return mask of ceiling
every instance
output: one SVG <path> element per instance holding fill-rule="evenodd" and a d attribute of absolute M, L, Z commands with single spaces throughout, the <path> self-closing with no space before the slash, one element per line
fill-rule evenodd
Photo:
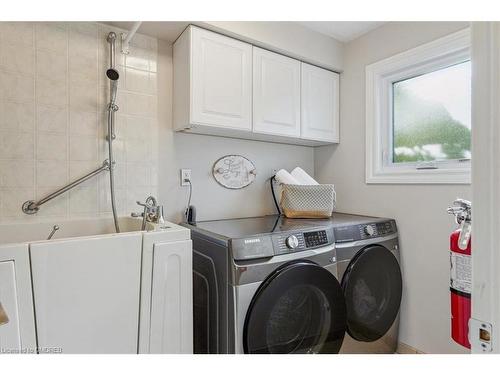
<path fill-rule="evenodd" d="M 342 42 L 349 42 L 366 33 L 384 24 L 386 22 L 362 21 L 300 21 L 298 23 L 307 28 L 334 38 Z M 142 22 L 139 32 L 170 42 L 174 42 L 190 22 L 172 21 L 165 22 L 159 21 Z M 107 23 L 123 29 L 130 29 L 134 22 L 107 22 Z"/>
<path fill-rule="evenodd" d="M 175 21 L 148 21 L 142 23 L 139 30 L 140 33 L 158 38 L 159 39 L 164 40 L 168 42 L 174 42 L 177 38 L 187 26 L 191 22 Z M 135 22 L 120 22 L 114 21 L 112 22 L 106 22 L 106 23 L 126 30 L 130 30 Z"/>
<path fill-rule="evenodd" d="M 370 21 L 301 21 L 300 24 L 307 28 L 334 38 L 342 42 L 349 42 L 374 29 L 384 24 L 386 22 Z"/>

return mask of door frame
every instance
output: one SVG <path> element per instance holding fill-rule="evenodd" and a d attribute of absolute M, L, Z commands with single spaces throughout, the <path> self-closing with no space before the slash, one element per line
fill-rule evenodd
<path fill-rule="evenodd" d="M 500 114 L 499 108 L 500 98 L 500 22 L 472 22 L 472 109 L 472 187 L 473 216 L 472 255 L 472 319 L 491 324 L 491 348 L 493 353 L 500 353 L 499 337 L 500 315 L 500 274 L 498 270 L 500 263 L 500 249 L 497 236 L 500 232 Z M 470 329 L 470 338 L 473 353 L 484 352 L 473 345 L 477 340 L 477 330 Z"/>

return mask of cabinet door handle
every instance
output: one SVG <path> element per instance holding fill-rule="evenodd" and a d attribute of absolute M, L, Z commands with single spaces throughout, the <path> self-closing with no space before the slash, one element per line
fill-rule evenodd
<path fill-rule="evenodd" d="M 0 301 L 0 325 L 1 325 L 5 324 L 9 322 L 9 319 L 5 310 Z"/>

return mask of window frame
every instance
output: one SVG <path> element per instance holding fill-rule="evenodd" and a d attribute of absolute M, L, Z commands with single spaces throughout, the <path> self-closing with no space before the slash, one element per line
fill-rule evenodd
<path fill-rule="evenodd" d="M 367 66 L 366 71 L 366 183 L 413 184 L 470 184 L 471 180 L 470 171 L 471 160 L 445 160 L 441 161 L 393 163 L 393 83 L 419 76 L 463 62 L 471 59 L 470 45 L 470 28 L 462 30 Z"/>

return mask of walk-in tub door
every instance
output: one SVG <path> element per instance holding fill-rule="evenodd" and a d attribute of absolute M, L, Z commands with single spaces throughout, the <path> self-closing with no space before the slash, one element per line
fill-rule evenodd
<path fill-rule="evenodd" d="M 62 351 L 62 353 L 137 353 L 139 312 L 140 278 L 142 233 L 131 233 L 114 236 L 95 237 L 37 243 L 30 245 L 38 344 L 42 351 Z"/>

